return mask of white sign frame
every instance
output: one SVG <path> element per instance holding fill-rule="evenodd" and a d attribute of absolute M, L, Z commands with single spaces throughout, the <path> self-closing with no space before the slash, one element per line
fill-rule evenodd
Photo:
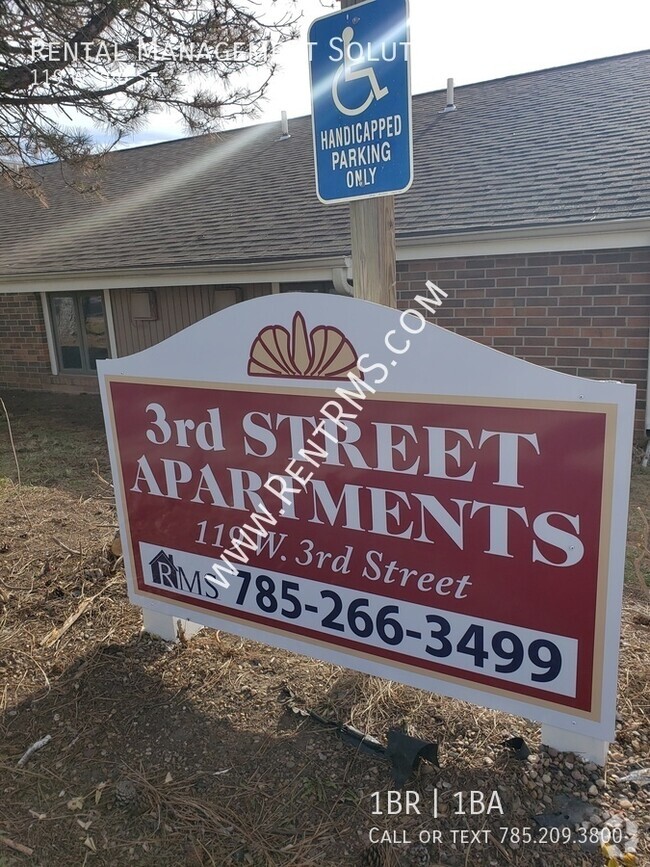
<path fill-rule="evenodd" d="M 130 600 L 146 612 L 146 626 L 171 640 L 177 619 L 191 622 L 193 632 L 202 625 L 263 641 L 268 637 L 275 646 L 383 677 L 389 677 L 436 692 L 542 722 L 544 743 L 573 750 L 604 764 L 608 743 L 615 735 L 615 704 L 635 401 L 635 386 L 615 382 L 590 380 L 566 375 L 499 352 L 429 323 L 417 336 L 410 332 L 410 349 L 393 366 L 386 348 L 385 335 L 398 333 L 405 343 L 404 319 L 398 311 L 353 298 L 295 293 L 260 298 L 228 308 L 195 324 L 151 348 L 128 357 L 98 362 L 99 382 L 105 420 Z M 136 588 L 118 451 L 108 390 L 111 380 L 170 381 L 197 386 L 219 383 L 244 390 L 287 389 L 287 379 L 272 377 L 262 380 L 247 373 L 250 348 L 262 330 L 278 323 L 288 327 L 299 311 L 310 328 L 324 324 L 343 332 L 360 353 L 391 365 L 389 382 L 378 388 L 377 397 L 409 395 L 472 401 L 561 401 L 571 405 L 592 404 L 610 407 L 615 419 L 616 448 L 612 456 L 611 534 L 608 545 L 606 598 L 602 600 L 604 642 L 601 701 L 596 720 L 497 695 L 477 694 L 477 689 L 401 670 L 397 666 L 336 649 L 323 643 L 302 640 L 270 629 L 265 631 L 230 618 L 188 608 L 142 592 Z M 295 379 L 289 385 L 308 388 L 329 401 L 340 381 Z"/>

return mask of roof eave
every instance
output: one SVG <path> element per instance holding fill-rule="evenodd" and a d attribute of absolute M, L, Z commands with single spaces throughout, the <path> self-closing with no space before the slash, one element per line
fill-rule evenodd
<path fill-rule="evenodd" d="M 350 269 L 350 256 L 339 255 L 322 258 L 286 259 L 278 261 L 200 265 L 177 265 L 166 267 L 125 268 L 96 271 L 33 273 L 0 276 L 0 292 L 39 292 L 133 288 L 151 288 L 198 285 L 232 286 L 259 283 L 329 281 L 335 269 Z M 423 235 L 397 235 L 397 261 L 528 253 L 546 253 L 650 246 L 650 216 L 641 218 L 548 225 L 446 232 L 433 232 Z"/>
<path fill-rule="evenodd" d="M 349 267 L 349 257 L 340 255 L 334 257 L 246 263 L 179 265 L 160 267 L 136 267 L 93 271 L 33 273 L 10 275 L 0 275 L 0 292 L 9 293 L 45 292 L 137 288 L 156 288 L 199 285 L 229 286 L 265 283 L 330 281 L 334 270 Z"/>
<path fill-rule="evenodd" d="M 401 235 L 398 239 L 397 260 L 402 261 L 463 256 L 500 255 L 524 253 L 543 253 L 650 246 L 650 215 L 640 218 L 538 225 L 516 226 L 506 228 L 473 230 L 450 232 L 433 232 L 421 235 Z"/>

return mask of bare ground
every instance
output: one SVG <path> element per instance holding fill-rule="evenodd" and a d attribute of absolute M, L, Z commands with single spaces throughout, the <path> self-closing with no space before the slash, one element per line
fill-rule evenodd
<path fill-rule="evenodd" d="M 628 843 L 638 825 L 636 855 L 612 852 L 613 864 L 650 864 L 650 790 L 621 780 L 629 771 L 650 767 L 648 551 L 649 476 L 638 469 L 633 475 L 627 583 L 618 702 L 620 721 L 605 773 L 570 756 L 539 752 L 539 728 L 534 724 L 208 630 L 186 644 L 170 645 L 141 633 L 140 615 L 126 600 L 121 562 L 110 550 L 115 524 L 101 419 L 97 399 L 13 393 L 3 395 L 12 423 L 16 454 L 14 458 L 5 421 L 0 419 L 0 867 L 28 864 L 56 867 L 79 865 L 254 865 L 258 867 L 346 867 L 371 863 L 393 867 L 430 863 L 444 867 L 606 865 L 608 859 L 597 844 L 522 842 L 498 829 L 507 826 L 540 832 L 533 817 L 554 811 L 562 794 L 584 804 L 585 837 L 596 840 L 606 821 L 620 825 Z M 290 710 L 286 703 L 287 690 L 325 717 L 347 722 L 383 741 L 395 725 L 440 745 L 440 769 L 425 763 L 409 787 L 421 794 L 421 815 L 373 816 L 373 792 L 391 789 L 389 765 L 348 746 L 327 728 Z M 504 814 L 455 815 L 455 792 L 497 791 Z M 533 753 L 526 762 L 517 761 L 502 743 L 514 735 L 523 736 Z M 389 845 L 369 846 L 371 828 L 396 832 Z M 20 767 L 16 765 L 30 745 L 49 734 L 52 740 Z M 425 848 L 416 845 L 421 830 L 440 830 L 441 841 Z M 439 794 L 439 817 L 433 816 L 435 789 Z"/>

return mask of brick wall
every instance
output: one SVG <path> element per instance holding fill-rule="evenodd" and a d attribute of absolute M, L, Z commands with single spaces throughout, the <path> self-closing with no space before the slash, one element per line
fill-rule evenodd
<path fill-rule="evenodd" d="M 641 437 L 644 433 L 650 321 L 650 248 L 600 251 L 493 256 L 417 261 L 398 264 L 398 305 L 406 308 L 417 293 L 421 294 L 426 280 L 431 280 L 450 294 L 435 317 L 438 323 L 468 337 L 523 359 L 571 374 L 602 379 L 616 379 L 637 384 L 636 432 Z"/>
<path fill-rule="evenodd" d="M 0 294 L 0 387 L 15 387 L 28 389 L 79 393 L 84 392 L 98 392 L 98 382 L 96 376 L 52 375 L 40 296 L 35 293 L 22 294 Z"/>

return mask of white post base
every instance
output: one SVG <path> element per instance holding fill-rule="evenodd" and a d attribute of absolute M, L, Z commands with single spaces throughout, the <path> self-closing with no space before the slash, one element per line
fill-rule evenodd
<path fill-rule="evenodd" d="M 188 620 L 181 619 L 173 616 L 146 609 L 142 609 L 143 619 L 143 631 L 159 637 L 166 641 L 175 642 L 179 641 L 178 634 L 178 628 L 179 624 L 187 639 L 194 637 L 203 627 Z"/>
<path fill-rule="evenodd" d="M 587 736 L 571 731 L 557 728 L 546 724 L 542 724 L 541 735 L 542 744 L 564 752 L 571 752 L 581 756 L 586 760 L 601 766 L 606 764 L 609 742 Z"/>

